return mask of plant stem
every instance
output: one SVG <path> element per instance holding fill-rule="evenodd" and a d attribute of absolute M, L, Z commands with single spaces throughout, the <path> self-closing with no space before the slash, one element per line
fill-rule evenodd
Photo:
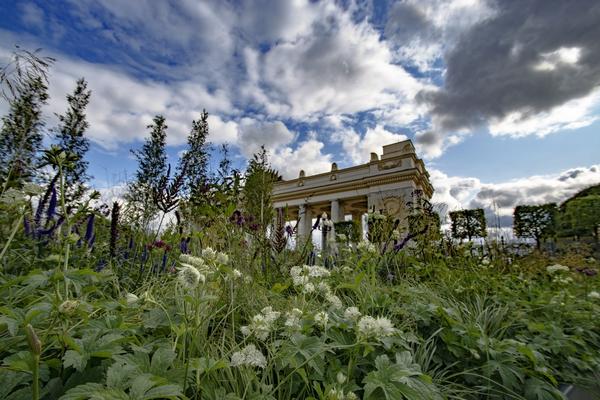
<path fill-rule="evenodd" d="M 34 359 L 32 371 L 32 399 L 35 400 L 39 400 L 40 398 L 39 375 L 39 366 L 40 356 L 34 354 L 33 357 Z"/>
<path fill-rule="evenodd" d="M 0 260 L 2 260 L 11 243 L 19 228 L 22 223 L 23 223 L 24 216 L 23 213 L 15 224 L 8 239 L 8 240 L 0 253 Z M 0 268 L 1 270 L 1 266 L 0 264 Z"/>

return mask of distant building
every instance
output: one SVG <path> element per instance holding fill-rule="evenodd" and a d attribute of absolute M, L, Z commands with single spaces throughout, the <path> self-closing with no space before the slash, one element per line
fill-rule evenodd
<path fill-rule="evenodd" d="M 434 190 L 429 180 L 429 175 L 422 160 L 416 155 L 414 146 L 410 140 L 400 142 L 383 146 L 383 155 L 371 153 L 370 162 L 364 164 L 338 170 L 337 164 L 333 163 L 329 172 L 308 176 L 301 170 L 297 179 L 279 181 L 275 183 L 273 194 L 273 204 L 276 209 L 287 208 L 287 220 L 300 220 L 298 227 L 298 236 L 305 236 L 310 233 L 313 218 L 326 212 L 334 222 L 344 221 L 350 218 L 362 224 L 364 213 L 377 210 L 385 214 L 395 216 L 403 221 L 406 211 L 405 203 L 409 201 L 413 192 L 419 190 L 424 198 L 430 199 Z"/>

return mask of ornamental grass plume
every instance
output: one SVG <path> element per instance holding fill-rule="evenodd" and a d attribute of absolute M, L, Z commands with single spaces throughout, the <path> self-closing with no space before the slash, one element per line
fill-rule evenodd
<path fill-rule="evenodd" d="M 230 364 L 233 367 L 250 366 L 252 367 L 265 368 L 267 364 L 267 361 L 265 357 L 253 344 L 249 344 L 244 348 L 241 351 L 233 353 Z"/>

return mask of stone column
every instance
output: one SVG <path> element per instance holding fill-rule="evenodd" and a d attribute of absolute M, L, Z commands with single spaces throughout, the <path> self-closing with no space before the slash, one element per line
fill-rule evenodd
<path fill-rule="evenodd" d="M 359 226 L 359 232 L 360 232 L 359 236 L 359 240 L 362 240 L 364 237 L 363 228 L 364 230 L 363 223 L 363 213 L 356 212 L 352 214 L 352 219 L 353 221 L 357 221 Z"/>
<path fill-rule="evenodd" d="M 297 241 L 301 241 L 305 240 L 310 233 L 312 225 L 312 214 L 310 208 L 308 204 L 301 204 L 299 207 L 299 211 L 298 216 L 299 220 L 298 225 L 298 234 Z"/>
<path fill-rule="evenodd" d="M 344 220 L 343 209 L 340 205 L 340 203 L 338 199 L 336 199 L 331 201 L 331 218 L 334 223 L 336 222 L 340 222 Z"/>

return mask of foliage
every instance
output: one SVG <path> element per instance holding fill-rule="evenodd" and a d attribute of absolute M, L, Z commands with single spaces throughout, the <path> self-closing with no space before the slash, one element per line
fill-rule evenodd
<path fill-rule="evenodd" d="M 43 80 L 39 77 L 35 77 L 21 84 L 15 99 L 10 102 L 9 114 L 2 118 L 2 127 L 0 133 L 0 182 L 5 190 L 9 187 L 22 187 L 23 183 L 30 182 L 37 175 L 36 171 L 38 156 L 42 148 L 43 135 L 41 129 L 44 124 L 42 117 L 42 107 L 48 99 L 47 88 Z"/>
<path fill-rule="evenodd" d="M 129 186 L 126 198 L 132 205 L 136 205 L 144 211 L 148 215 L 153 215 L 152 199 L 168 169 L 165 149 L 166 141 L 166 131 L 168 127 L 163 116 L 158 115 L 153 118 L 153 123 L 147 126 L 150 131 L 150 137 L 146 139 L 143 147 L 139 150 L 132 152 L 138 163 L 138 168 L 135 175 L 135 179 Z"/>
<path fill-rule="evenodd" d="M 39 80 L 45 84 L 48 84 L 48 70 L 55 61 L 54 58 L 40 55 L 41 50 L 30 51 L 20 48 L 17 44 L 16 50 L 12 52 L 9 62 L 0 69 L 0 97 L 11 102 L 21 95 L 32 82 Z"/>
<path fill-rule="evenodd" d="M 479 209 L 468 209 L 450 212 L 449 215 L 451 219 L 451 232 L 453 237 L 457 239 L 467 239 L 471 241 L 473 237 L 487 237 L 486 225 L 486 221 L 483 209 L 477 208 Z"/>
<path fill-rule="evenodd" d="M 69 108 L 64 115 L 58 116 L 59 121 L 59 125 L 56 129 L 56 139 L 60 148 L 73 158 L 73 161 L 67 166 L 63 172 L 67 189 L 67 199 L 79 200 L 85 192 L 85 182 L 90 178 L 87 174 L 87 169 L 88 163 L 85 159 L 85 155 L 89 148 L 89 139 L 85 137 L 85 132 L 89 125 L 86 119 L 85 111 L 90 99 L 91 91 L 87 89 L 87 82 L 82 78 L 77 81 L 76 87 L 73 93 L 67 96 L 67 100 Z"/>
<path fill-rule="evenodd" d="M 540 249 L 540 244 L 542 239 L 552 236 L 556 230 L 556 223 L 557 205 L 554 203 L 539 205 L 518 205 L 514 211 L 513 227 L 515 235 L 518 237 L 535 239 L 538 250 Z"/>
<path fill-rule="evenodd" d="M 199 120 L 192 122 L 192 127 L 187 142 L 188 147 L 182 158 L 180 165 L 181 170 L 185 165 L 185 173 L 181 173 L 184 177 L 183 190 L 189 197 L 190 201 L 196 204 L 202 202 L 205 192 L 205 187 L 208 183 L 207 165 L 208 163 L 208 149 L 209 145 L 206 141 L 209 133 L 208 120 L 208 114 L 204 109 Z"/>
<path fill-rule="evenodd" d="M 593 236 L 597 237 L 600 225 L 600 195 L 592 195 L 594 194 L 575 198 L 566 203 L 559 216 L 559 236 Z"/>

